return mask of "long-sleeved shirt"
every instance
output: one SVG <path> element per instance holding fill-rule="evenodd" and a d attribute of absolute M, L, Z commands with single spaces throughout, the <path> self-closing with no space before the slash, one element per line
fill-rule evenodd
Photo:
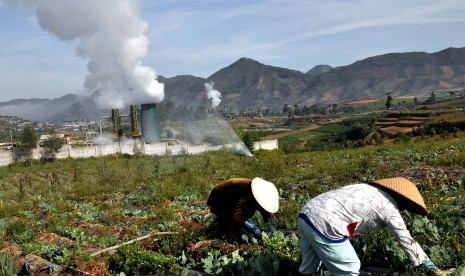
<path fill-rule="evenodd" d="M 406 227 L 405 223 L 399 211 L 396 201 L 386 192 L 372 185 L 362 183 L 360 184 L 354 184 L 321 194 L 309 201 L 302 209 L 298 216 L 303 219 L 324 238 L 331 242 L 341 242 L 352 236 L 355 233 L 363 233 L 372 231 L 387 227 L 393 236 L 404 250 L 415 267 L 426 260 L 427 256 L 418 243 L 414 241 Z"/>

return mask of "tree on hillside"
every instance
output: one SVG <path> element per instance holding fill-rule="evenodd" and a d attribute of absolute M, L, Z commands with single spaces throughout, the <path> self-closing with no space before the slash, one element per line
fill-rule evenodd
<path fill-rule="evenodd" d="M 310 108 L 308 106 L 304 105 L 302 108 L 302 114 L 305 115 L 306 115 L 310 114 Z"/>
<path fill-rule="evenodd" d="M 55 129 L 50 129 L 48 139 L 43 143 L 44 153 L 43 151 L 43 156 L 47 158 L 54 158 L 55 153 L 59 152 L 60 148 L 61 149 L 65 142 L 65 140 L 61 138 Z"/>
<path fill-rule="evenodd" d="M 38 138 L 33 127 L 30 125 L 26 125 L 22 131 L 21 131 L 19 139 L 21 144 L 21 149 L 26 150 L 30 150 L 37 147 L 37 144 Z"/>
<path fill-rule="evenodd" d="M 432 104 L 436 103 L 436 94 L 434 92 L 434 90 L 433 90 L 430 97 L 431 101 Z"/>
<path fill-rule="evenodd" d="M 302 110 L 297 103 L 296 105 L 295 103 L 294 108 L 294 114 L 297 115 L 302 115 Z"/>
<path fill-rule="evenodd" d="M 425 103 L 428 104 L 435 104 L 436 102 L 436 93 L 435 95 L 434 90 L 432 90 L 430 97 L 427 99 Z"/>
<path fill-rule="evenodd" d="M 282 110 L 283 114 L 287 114 L 291 115 L 292 109 L 289 104 L 285 104 Z"/>
<path fill-rule="evenodd" d="M 387 93 L 387 100 L 385 106 L 386 106 L 386 110 L 389 110 L 390 109 L 392 105 L 393 97 L 391 96 L 391 92 Z"/>
<path fill-rule="evenodd" d="M 254 141 L 252 136 L 247 132 L 243 132 L 242 136 L 242 140 L 244 144 L 250 152 L 253 152 L 254 150 Z"/>
<path fill-rule="evenodd" d="M 338 112 L 339 108 L 338 104 L 334 103 L 331 108 L 330 111 L 331 114 L 334 114 Z"/>
<path fill-rule="evenodd" d="M 15 162 L 20 161 L 30 160 L 30 165 L 32 165 L 32 160 L 33 154 L 32 149 L 36 148 L 37 144 L 38 138 L 34 129 L 31 125 L 26 125 L 20 133 L 19 136 L 19 140 L 20 144 L 17 148 L 17 149 L 14 153 L 14 158 Z"/>

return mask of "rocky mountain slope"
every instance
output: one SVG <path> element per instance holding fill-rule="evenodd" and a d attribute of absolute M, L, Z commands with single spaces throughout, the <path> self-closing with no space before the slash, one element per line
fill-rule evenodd
<path fill-rule="evenodd" d="M 208 106 L 203 83 L 213 81 L 216 89 L 222 93 L 222 106 L 231 109 L 263 107 L 274 108 L 280 108 L 286 104 L 297 104 L 301 106 L 317 104 L 329 104 L 359 98 L 375 97 L 384 98 L 386 93 L 391 92 L 392 96 L 418 97 L 427 96 L 434 90 L 463 90 L 465 86 L 465 48 L 449 48 L 436 53 L 430 54 L 424 52 L 394 53 L 377 56 L 358 61 L 350 65 L 333 68 L 329 66 L 317 66 L 305 73 L 294 70 L 266 65 L 248 58 L 242 58 L 225 68 L 221 69 L 206 79 L 198 78 L 191 76 L 179 76 L 168 79 L 161 79 L 165 84 L 166 99 L 171 101 L 177 105 L 181 104 L 191 106 L 203 105 Z"/>
<path fill-rule="evenodd" d="M 359 98 L 375 97 L 384 98 L 388 91 L 394 97 L 404 96 L 416 97 L 429 95 L 432 90 L 463 90 L 465 86 L 465 48 L 449 48 L 436 53 L 415 52 L 386 54 L 367 58 L 346 66 L 332 68 L 328 65 L 319 65 L 304 73 L 299 71 L 266 65 L 248 58 L 242 58 L 213 74 L 206 79 L 189 75 L 184 75 L 167 78 L 160 76 L 159 81 L 165 84 L 165 102 L 171 101 L 174 106 L 193 108 L 201 106 L 208 108 L 211 104 L 205 91 L 205 83 L 214 83 L 214 88 L 222 94 L 221 107 L 229 109 L 237 109 L 263 107 L 281 109 L 285 104 L 307 106 L 318 104 L 329 104 Z M 96 119 L 103 114 L 108 114 L 109 110 L 99 110 L 93 102 L 91 96 L 66 95 L 60 98 L 51 100 L 43 99 L 16 100 L 0 103 L 0 114 L 17 116 L 27 119 L 58 121 L 86 119 Z"/>
<path fill-rule="evenodd" d="M 430 54 L 424 52 L 396 53 L 377 56 L 358 61 L 350 65 L 335 68 L 326 73 L 317 76 L 309 82 L 304 93 L 308 93 L 309 97 L 302 104 L 328 100 L 339 101 L 357 98 L 374 97 L 384 97 L 384 93 L 391 92 L 393 96 L 420 96 L 430 94 L 432 90 L 440 90 L 461 89 L 465 88 L 465 48 L 450 48 L 436 53 Z"/>

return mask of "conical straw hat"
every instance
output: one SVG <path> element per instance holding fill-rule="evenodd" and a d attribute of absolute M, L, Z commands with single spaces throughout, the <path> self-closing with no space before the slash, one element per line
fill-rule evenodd
<path fill-rule="evenodd" d="M 378 185 L 383 187 L 399 195 L 408 200 L 408 202 L 404 208 L 409 211 L 416 214 L 427 216 L 428 212 L 426 206 L 422 197 L 419 191 L 414 183 L 405 178 L 401 177 L 396 177 L 394 178 L 390 178 L 378 180 L 371 182 L 371 184 Z"/>
<path fill-rule="evenodd" d="M 257 177 L 252 180 L 251 187 L 253 195 L 261 207 L 270 213 L 276 213 L 279 208 L 279 194 L 277 189 L 274 184 L 263 179 Z"/>

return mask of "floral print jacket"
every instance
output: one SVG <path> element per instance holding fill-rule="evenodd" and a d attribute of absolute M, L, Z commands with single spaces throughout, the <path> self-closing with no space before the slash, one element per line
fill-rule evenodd
<path fill-rule="evenodd" d="M 388 193 L 374 186 L 363 183 L 359 183 L 350 185 L 331 191 L 322 194 L 310 200 L 302 209 L 298 216 L 303 219 L 322 237 L 328 241 L 333 242 L 342 242 L 353 236 L 353 234 L 374 231 L 386 226 L 406 253 L 415 267 L 426 260 L 427 256 L 418 243 L 414 241 L 406 227 L 405 223 L 401 215 L 396 202 Z"/>

